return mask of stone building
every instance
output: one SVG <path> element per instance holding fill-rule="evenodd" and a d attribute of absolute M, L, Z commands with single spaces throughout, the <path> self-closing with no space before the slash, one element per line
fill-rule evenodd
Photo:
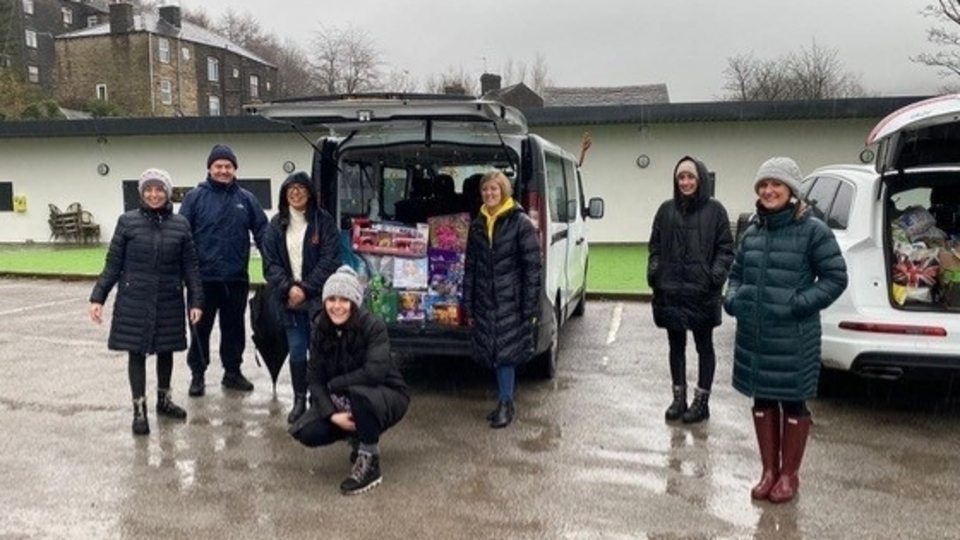
<path fill-rule="evenodd" d="M 107 20 L 107 11 L 104 0 L 0 0 L 0 69 L 11 69 L 18 73 L 23 81 L 39 86 L 45 92 L 52 92 L 56 84 L 54 68 L 55 64 L 54 39 L 58 35 L 97 25 Z"/>
<path fill-rule="evenodd" d="M 109 4 L 109 23 L 61 35 L 56 38 L 56 93 L 59 103 L 73 108 L 96 99 L 107 101 L 119 107 L 126 116 L 153 117 L 241 115 L 243 103 L 273 100 L 277 77 L 277 68 L 259 56 L 206 29 L 182 20 L 179 6 L 161 6 L 157 14 L 149 13 L 135 14 L 132 4 L 121 2 Z"/>

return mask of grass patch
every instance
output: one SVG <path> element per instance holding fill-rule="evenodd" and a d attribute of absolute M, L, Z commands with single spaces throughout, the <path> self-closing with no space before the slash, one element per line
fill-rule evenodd
<path fill-rule="evenodd" d="M 104 265 L 107 248 L 103 246 L 92 247 L 42 244 L 2 244 L 0 248 L 0 273 L 83 276 L 96 277 L 101 271 Z M 642 293 L 650 293 L 645 280 L 647 255 L 646 246 L 641 244 L 602 244 L 591 246 L 587 284 L 589 292 Z M 253 257 L 249 267 L 251 282 L 262 283 L 263 278 L 260 258 Z"/>

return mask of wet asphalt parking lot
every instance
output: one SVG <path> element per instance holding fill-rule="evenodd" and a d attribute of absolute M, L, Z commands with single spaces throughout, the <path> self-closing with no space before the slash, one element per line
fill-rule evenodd
<path fill-rule="evenodd" d="M 47 538 L 162 539 L 237 538 L 411 539 L 960 538 L 960 385 L 945 377 L 929 382 L 839 381 L 828 395 L 809 404 L 815 420 L 801 474 L 800 497 L 784 506 L 752 502 L 748 493 L 760 470 L 748 401 L 729 386 L 734 322 L 728 319 L 715 335 L 718 366 L 709 422 L 693 427 L 665 424 L 662 416 L 670 396 L 665 333 L 653 327 L 647 303 L 591 300 L 584 318 L 572 320 L 563 332 L 559 374 L 551 382 L 520 378 L 516 422 L 504 430 L 489 430 L 484 418 L 495 397 L 493 376 L 460 359 L 403 358 L 404 373 L 415 394 L 407 417 L 381 440 L 384 484 L 357 498 L 341 496 L 336 486 L 349 472 L 347 445 L 308 450 L 287 436 L 285 417 L 292 400 L 285 370 L 274 395 L 266 368 L 256 366 L 251 342 L 245 355 L 244 371 L 257 387 L 249 395 L 221 389 L 219 359 L 213 358 L 205 398 L 186 397 L 189 374 L 183 353 L 175 355 L 174 398 L 189 411 L 186 423 L 157 418 L 153 413 L 155 373 L 148 362 L 151 435 L 133 437 L 125 354 L 106 350 L 107 325 L 96 327 L 85 315 L 91 283 L 2 278 L 0 296 L 0 540 Z M 690 343 L 688 372 L 694 378 L 695 356 Z"/>

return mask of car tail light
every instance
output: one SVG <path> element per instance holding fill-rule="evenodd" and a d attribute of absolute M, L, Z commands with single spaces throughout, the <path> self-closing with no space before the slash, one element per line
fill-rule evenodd
<path fill-rule="evenodd" d="M 911 335 L 935 337 L 947 337 L 947 330 L 941 327 L 898 324 L 842 321 L 838 324 L 841 329 L 864 332 Z"/>

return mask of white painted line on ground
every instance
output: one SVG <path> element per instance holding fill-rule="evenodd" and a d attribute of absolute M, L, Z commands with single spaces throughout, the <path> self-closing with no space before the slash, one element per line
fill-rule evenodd
<path fill-rule="evenodd" d="M 617 335 L 622 322 L 623 306 L 623 302 L 618 302 L 614 307 L 609 330 L 608 332 L 606 344 L 609 345 L 616 341 Z"/>
<path fill-rule="evenodd" d="M 17 308 L 15 309 L 4 311 L 0 311 L 0 316 L 20 314 L 29 311 L 50 307 L 69 304 L 78 302 L 78 299 L 74 298 L 73 299 L 54 302 L 50 302 Z"/>

